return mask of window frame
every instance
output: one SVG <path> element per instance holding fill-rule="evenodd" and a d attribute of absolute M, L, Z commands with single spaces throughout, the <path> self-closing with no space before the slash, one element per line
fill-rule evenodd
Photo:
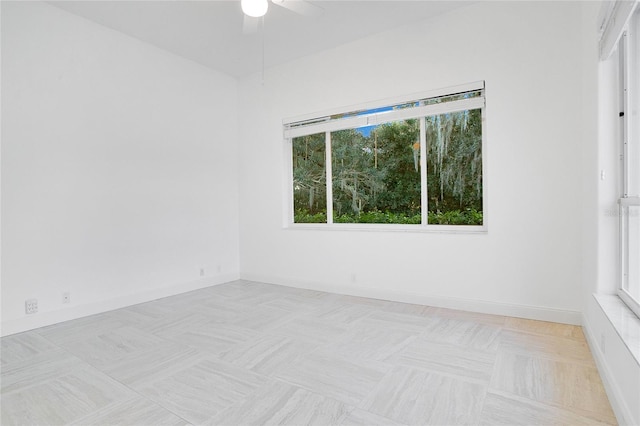
<path fill-rule="evenodd" d="M 630 138 L 634 137 L 634 143 L 640 145 L 640 135 L 633 135 L 633 126 L 638 124 L 632 122 L 631 103 L 633 97 L 640 97 L 640 86 L 640 82 L 630 86 L 629 80 L 633 75 L 632 62 L 640 63 L 640 58 L 632 58 L 631 55 L 638 54 L 638 45 L 635 52 L 630 48 L 628 36 L 631 23 L 635 22 L 636 26 L 632 29 L 640 32 L 640 10 L 636 9 L 620 37 L 617 44 L 619 59 L 619 86 L 620 148 L 621 152 L 620 167 L 620 182 L 621 192 L 618 199 L 619 219 L 619 267 L 620 272 L 618 290 L 618 295 L 623 301 L 636 315 L 640 317 L 640 300 L 636 299 L 628 290 L 630 262 L 629 249 L 631 235 L 629 231 L 630 210 L 634 207 L 640 207 L 640 197 L 629 193 L 629 182 L 631 178 L 632 167 L 640 167 L 640 165 L 633 165 L 630 158 L 629 148 Z M 639 91 L 639 93 L 633 93 L 634 89 Z"/>
<path fill-rule="evenodd" d="M 484 80 L 471 83 L 448 87 L 415 94 L 385 99 L 327 111 L 323 113 L 307 114 L 283 120 L 284 162 L 284 213 L 283 228 L 291 229 L 365 231 L 425 232 L 448 233 L 486 233 L 488 229 L 487 204 L 487 190 L 486 93 Z M 421 210 L 422 220 L 420 224 L 353 223 L 333 223 L 333 196 L 331 162 L 331 132 L 341 130 L 381 124 L 408 119 L 418 119 L 420 127 Z M 427 223 L 428 205 L 426 177 L 427 155 L 425 117 L 448 113 L 476 109 L 480 109 L 482 138 L 481 142 L 482 172 L 482 201 L 483 221 L 482 225 L 444 225 Z M 327 223 L 294 223 L 293 180 L 293 138 L 325 132 Z M 358 112 L 414 103 L 425 100 L 456 95 L 476 91 L 482 92 L 476 97 L 426 105 L 413 106 L 405 109 L 388 110 L 359 116 Z"/>

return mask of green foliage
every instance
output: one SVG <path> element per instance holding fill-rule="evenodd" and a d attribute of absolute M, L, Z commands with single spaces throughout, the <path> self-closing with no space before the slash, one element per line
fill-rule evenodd
<path fill-rule="evenodd" d="M 369 212 L 364 212 L 358 215 L 348 214 L 347 213 L 340 215 L 334 214 L 334 223 L 367 223 L 390 224 L 421 224 L 421 214 L 409 215 L 401 213 L 374 211 L 367 211 Z"/>
<path fill-rule="evenodd" d="M 383 179 L 384 171 L 376 167 L 376 154 L 372 148 L 370 138 L 365 137 L 355 129 L 347 129 L 331 133 L 332 151 L 333 197 L 334 208 L 339 214 L 348 213 L 358 214 L 368 208 L 374 208 L 377 202 L 377 194 L 385 190 Z"/>
<path fill-rule="evenodd" d="M 373 133 L 371 138 L 377 139 L 377 144 L 379 148 L 379 161 L 384 173 L 383 181 L 386 191 L 379 196 L 375 207 L 380 210 L 402 213 L 419 212 L 421 192 L 419 157 L 419 122 L 415 119 L 389 123 L 379 126 Z"/>
<path fill-rule="evenodd" d="M 294 223 L 326 223 L 327 219 L 326 212 L 311 213 L 307 211 L 303 210 L 296 210 L 294 217 Z"/>
<path fill-rule="evenodd" d="M 294 210 L 304 210 L 314 213 L 322 211 L 326 211 L 326 180 L 325 157 L 325 134 L 323 133 L 294 138 L 292 142 L 293 160 L 293 186 Z"/>
<path fill-rule="evenodd" d="M 482 156 L 481 109 L 476 109 L 427 117 L 427 189 L 429 196 L 429 210 L 441 211 L 470 209 L 482 210 Z"/>
<path fill-rule="evenodd" d="M 419 213 L 410 215 L 399 213 L 376 211 L 369 211 L 357 215 L 346 213 L 340 214 L 334 213 L 333 223 L 359 223 L 392 224 L 421 224 L 421 214 Z M 438 211 L 428 213 L 428 224 L 451 225 L 483 225 L 483 213 L 474 209 L 467 209 L 465 210 L 453 210 L 444 212 Z M 294 218 L 294 223 L 327 223 L 326 212 L 320 212 L 313 214 L 303 210 L 296 210 Z"/>
<path fill-rule="evenodd" d="M 451 225 L 483 225 L 483 212 L 473 209 L 466 209 L 464 210 L 451 210 L 443 212 L 439 211 L 434 212 L 429 210 L 428 215 L 428 224 Z"/>
<path fill-rule="evenodd" d="M 411 119 L 377 125 L 366 137 L 358 128 L 331 132 L 331 156 L 334 223 L 420 223 L 421 189 L 420 152 L 419 119 Z M 473 225 L 482 224 L 482 118 L 480 109 L 443 114 L 426 117 L 427 162 L 428 224 Z M 293 138 L 293 178 L 295 223 L 326 223 L 326 194 L 325 133 Z"/>

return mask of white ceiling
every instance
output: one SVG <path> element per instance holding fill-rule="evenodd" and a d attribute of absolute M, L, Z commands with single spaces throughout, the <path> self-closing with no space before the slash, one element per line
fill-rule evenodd
<path fill-rule="evenodd" d="M 209 67 L 236 77 L 243 77 L 262 69 L 263 61 L 262 49 L 264 36 L 264 65 L 268 68 L 310 54 L 327 49 L 373 34 L 413 22 L 431 18 L 472 2 L 468 1 L 394 0 L 381 1 L 315 0 L 311 2 L 322 8 L 323 12 L 317 16 L 302 16 L 271 3 L 264 21 L 264 31 L 251 35 L 242 35 L 243 17 L 239 0 L 159 1 L 54 1 L 50 4 Z"/>

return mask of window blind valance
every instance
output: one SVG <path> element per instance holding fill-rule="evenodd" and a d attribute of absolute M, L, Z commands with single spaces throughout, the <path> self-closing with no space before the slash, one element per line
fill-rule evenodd
<path fill-rule="evenodd" d="M 376 125 L 388 122 L 479 108 L 484 107 L 484 80 L 466 85 L 450 88 L 448 92 L 436 92 L 404 98 L 399 98 L 393 101 L 389 100 L 357 107 L 351 110 L 347 109 L 313 116 L 306 116 L 293 119 L 283 120 L 284 135 L 286 139 L 328 131 L 336 131 L 345 129 Z"/>

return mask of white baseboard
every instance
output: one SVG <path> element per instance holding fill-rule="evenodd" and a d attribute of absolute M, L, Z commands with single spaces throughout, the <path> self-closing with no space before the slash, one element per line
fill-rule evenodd
<path fill-rule="evenodd" d="M 118 297 L 103 301 L 70 307 L 66 309 L 40 313 L 36 315 L 0 322 L 0 335 L 5 336 L 57 323 L 121 308 L 236 280 L 241 279 L 320 291 L 363 297 L 468 311 L 489 314 L 509 316 L 578 325 L 582 324 L 581 312 L 542 307 L 446 297 L 353 285 L 315 282 L 247 273 L 240 274 L 227 274 L 177 285 L 165 288 Z"/>
<path fill-rule="evenodd" d="M 74 306 L 59 310 L 44 312 L 7 321 L 0 322 L 0 335 L 5 336 L 22 332 L 58 323 L 121 308 L 162 298 L 180 294 L 240 279 L 238 273 L 223 274 L 167 287 L 117 297 L 108 300 Z"/>
<path fill-rule="evenodd" d="M 453 309 L 489 314 L 517 317 L 576 325 L 581 325 L 582 316 L 581 312 L 544 307 L 511 304 L 496 302 L 447 297 L 399 291 L 398 290 L 367 287 L 350 284 L 341 284 L 305 281 L 283 277 L 266 276 L 261 274 L 241 273 L 241 279 L 299 288 L 363 297 Z"/>
<path fill-rule="evenodd" d="M 620 425 L 630 425 L 634 424 L 633 417 L 630 410 L 624 401 L 623 393 L 613 378 L 614 377 L 609 367 L 605 356 L 602 352 L 593 333 L 593 330 L 585 314 L 583 315 L 582 326 L 588 344 L 595 361 L 608 397 L 610 403 L 616 417 Z"/>

